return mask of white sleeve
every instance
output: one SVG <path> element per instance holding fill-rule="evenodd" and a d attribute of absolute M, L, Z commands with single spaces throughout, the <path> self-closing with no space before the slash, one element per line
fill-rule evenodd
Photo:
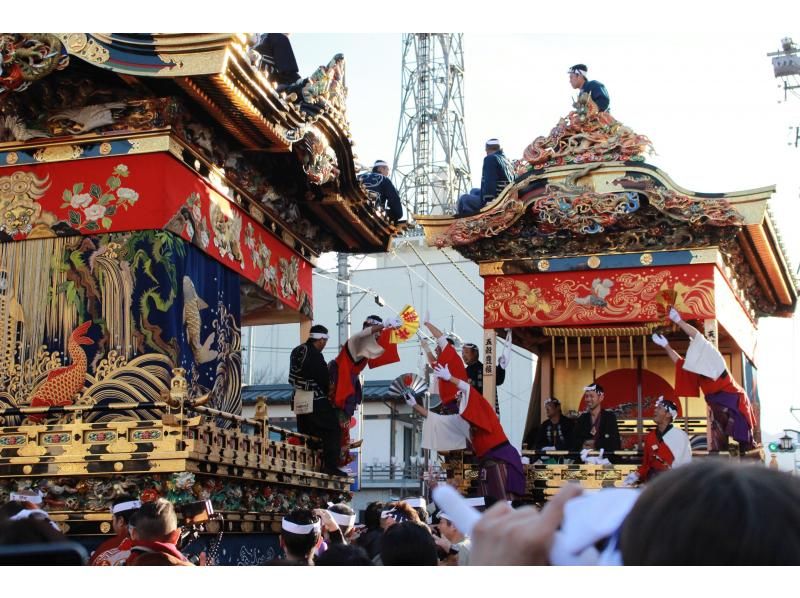
<path fill-rule="evenodd" d="M 446 336 L 443 333 L 437 340 L 437 346 L 438 346 L 440 350 L 444 350 L 448 343 Z"/>
<path fill-rule="evenodd" d="M 466 448 L 466 441 L 469 436 L 469 423 L 458 415 L 440 415 L 430 411 L 423 424 L 421 447 L 427 449 L 440 451 L 459 450 Z"/>

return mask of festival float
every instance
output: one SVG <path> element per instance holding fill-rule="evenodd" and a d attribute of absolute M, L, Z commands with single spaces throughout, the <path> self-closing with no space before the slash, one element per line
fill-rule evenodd
<path fill-rule="evenodd" d="M 602 408 L 616 411 L 623 446 L 614 465 L 581 464 L 574 453 L 522 451 L 532 461 L 526 468 L 528 498 L 540 502 L 569 480 L 578 480 L 587 488 L 619 486 L 640 461 L 644 434 L 653 427 L 653 409 L 659 395 L 678 403 L 677 425 L 689 435 L 695 456 L 750 457 L 718 430 L 703 398 L 676 395 L 674 365 L 650 339 L 653 332 L 664 334 L 678 353 L 685 355 L 687 340 L 666 316 L 672 305 L 719 349 L 734 380 L 746 390 L 755 414 L 754 440 L 760 441 L 755 345 L 760 317 L 791 317 L 796 307 L 798 289 L 768 205 L 775 187 L 724 193 L 696 193 L 680 187 L 665 173 L 644 160 L 652 150 L 651 141 L 599 109 L 586 94 L 581 94 L 568 115 L 548 135 L 535 138 L 516 165 L 516 178 L 499 197 L 476 214 L 465 217 L 415 215 L 430 246 L 452 248 L 478 264 L 484 287 L 484 396 L 493 398 L 496 331 L 512 328 L 514 343 L 536 354 L 538 359 L 526 430 L 543 422 L 543 402 L 550 396 L 559 397 L 565 416 L 583 412 L 583 387 L 596 381 L 606 389 Z M 448 458 L 449 477 L 468 494 L 476 472 L 467 454 Z"/>
<path fill-rule="evenodd" d="M 231 533 L 214 556 L 218 563 L 256 563 L 276 552 L 280 515 L 295 507 L 315 507 L 349 498 L 349 480 L 321 474 L 320 452 L 304 436 L 269 426 L 265 403 L 251 420 L 241 416 L 241 326 L 297 322 L 305 332 L 313 319 L 312 268 L 318 254 L 327 251 L 383 252 L 400 229 L 375 206 L 357 180 L 347 118 L 344 56 L 338 55 L 311 76 L 298 99 L 277 92 L 243 34 L 0 34 L 0 336 L 0 503 L 14 491 L 41 494 L 44 508 L 68 535 L 96 545 L 111 528 L 110 503 L 119 494 L 135 493 L 147 500 L 162 496 L 179 505 L 208 499 L 221 517 L 208 523 L 207 531 Z"/>

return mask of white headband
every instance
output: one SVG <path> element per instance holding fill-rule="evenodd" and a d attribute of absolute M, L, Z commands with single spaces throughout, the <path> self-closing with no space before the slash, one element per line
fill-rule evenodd
<path fill-rule="evenodd" d="M 281 524 L 282 529 L 288 532 L 301 535 L 306 535 L 316 531 L 316 532 L 320 532 L 321 528 L 319 520 L 311 524 L 303 525 L 296 524 L 283 517 Z"/>
<path fill-rule="evenodd" d="M 438 515 L 439 520 L 445 519 L 452 522 L 452 520 L 449 515 L 448 515 L 444 512 L 440 512 Z"/>
<path fill-rule="evenodd" d="M 389 166 L 388 163 L 382 160 L 378 160 L 374 163 L 373 167 L 388 166 Z"/>
<path fill-rule="evenodd" d="M 129 501 L 120 503 L 111 507 L 111 512 L 113 516 L 121 512 L 140 508 L 142 505 L 141 501 L 137 500 L 132 500 L 134 501 Z"/>
<path fill-rule="evenodd" d="M 50 518 L 48 513 L 40 509 L 28 510 L 26 509 L 21 511 L 9 518 L 10 521 L 18 521 L 27 519 L 34 515 L 43 515 L 42 519 L 46 520 L 56 531 L 61 531 L 57 523 L 53 522 Z"/>
<path fill-rule="evenodd" d="M 328 510 L 328 511 L 332 518 L 340 527 L 345 529 L 354 526 L 356 517 L 355 514 L 349 515 L 343 514 Z"/>
<path fill-rule="evenodd" d="M 9 496 L 9 501 L 14 501 L 29 502 L 33 504 L 41 504 L 43 498 L 41 493 L 31 494 L 26 494 L 22 493 L 12 492 Z"/>
<path fill-rule="evenodd" d="M 316 340 L 321 339 L 329 339 L 329 335 L 324 333 L 314 332 L 313 332 L 309 334 L 309 338 L 312 339 Z"/>
<path fill-rule="evenodd" d="M 568 72 L 571 74 L 575 74 L 583 76 L 584 78 L 588 78 L 588 74 L 586 70 L 576 69 L 572 69 Z"/>
<path fill-rule="evenodd" d="M 592 384 L 585 387 L 584 388 L 584 392 L 591 391 L 600 392 L 597 390 L 597 386 L 596 384 Z"/>
<path fill-rule="evenodd" d="M 378 325 L 383 323 L 384 322 L 371 318 L 367 318 L 366 320 L 365 318 L 365 323 L 372 325 Z"/>
<path fill-rule="evenodd" d="M 487 140 L 485 145 L 488 146 L 492 146 L 496 145 L 499 146 L 500 144 L 499 140 L 497 138 L 494 138 Z"/>
<path fill-rule="evenodd" d="M 665 409 L 671 415 L 673 419 L 677 417 L 678 412 L 676 408 L 671 407 L 666 404 L 663 396 L 659 396 L 658 400 L 656 402 L 656 406 L 659 406 Z"/>

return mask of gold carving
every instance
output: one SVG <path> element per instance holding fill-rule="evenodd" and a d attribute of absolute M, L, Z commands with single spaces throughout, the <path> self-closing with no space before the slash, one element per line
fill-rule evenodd
<path fill-rule="evenodd" d="M 19 158 L 17 153 L 15 152 L 9 152 L 6 156 L 6 163 L 10 165 L 13 165 L 17 163 Z"/>
<path fill-rule="evenodd" d="M 88 41 L 87 36 L 83 33 L 71 33 L 62 38 L 69 52 L 74 53 L 79 53 L 84 50 Z"/>
<path fill-rule="evenodd" d="M 245 533 L 251 533 L 254 529 L 254 523 L 251 521 L 243 521 L 241 525 L 241 531 Z"/>
<path fill-rule="evenodd" d="M 112 453 L 131 453 L 135 451 L 137 447 L 135 443 L 128 442 L 125 438 L 120 437 L 115 441 L 108 445 L 107 450 Z"/>
<path fill-rule="evenodd" d="M 94 40 L 89 38 L 83 33 L 62 33 L 57 35 L 64 43 L 69 53 L 94 63 L 99 64 L 107 62 L 110 57 L 109 51 Z"/>
<path fill-rule="evenodd" d="M 29 443 L 24 446 L 18 450 L 17 454 L 20 456 L 29 457 L 39 457 L 44 455 L 47 453 L 47 449 L 32 443 Z"/>
<path fill-rule="evenodd" d="M 99 153 L 102 155 L 107 155 L 111 153 L 112 149 L 111 143 L 105 142 L 100 145 L 99 149 Z"/>
<path fill-rule="evenodd" d="M 595 269 L 599 267 L 601 262 L 600 258 L 596 256 L 592 256 L 587 259 L 587 264 L 589 268 Z"/>
<path fill-rule="evenodd" d="M 86 473 L 86 465 L 81 463 L 59 463 L 58 466 L 58 473 L 64 475 L 62 474 L 67 474 Z"/>
<path fill-rule="evenodd" d="M 172 152 L 172 144 L 170 138 L 166 136 L 160 136 L 156 137 L 149 137 L 130 139 L 131 147 L 128 154 L 150 153 L 153 152 L 168 151 L 180 157 L 182 150 L 179 145 L 177 153 Z"/>
<path fill-rule="evenodd" d="M 640 263 L 643 265 L 648 266 L 652 264 L 653 262 L 653 258 L 652 254 L 648 253 L 645 253 L 641 255 L 640 259 Z"/>
<path fill-rule="evenodd" d="M 543 271 L 548 271 L 550 268 L 550 264 L 549 260 L 545 259 L 542 259 L 537 262 L 537 266 L 538 270 Z"/>
<path fill-rule="evenodd" d="M 115 462 L 113 468 L 114 466 L 114 470 L 118 472 L 122 470 L 124 466 L 123 465 L 121 462 Z"/>
<path fill-rule="evenodd" d="M 110 523 L 106 522 L 102 522 L 100 526 L 100 529 L 101 533 L 107 533 L 111 530 L 111 526 Z"/>
<path fill-rule="evenodd" d="M 27 475 L 32 473 L 32 467 L 29 465 L 25 465 L 23 468 L 23 473 Z"/>
<path fill-rule="evenodd" d="M 38 162 L 56 162 L 73 160 L 79 158 L 83 153 L 83 147 L 76 145 L 62 145 L 58 146 L 50 146 L 37 150 L 34 154 L 34 159 Z"/>

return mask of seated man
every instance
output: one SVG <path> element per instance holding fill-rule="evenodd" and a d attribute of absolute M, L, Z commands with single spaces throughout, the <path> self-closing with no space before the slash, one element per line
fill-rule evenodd
<path fill-rule="evenodd" d="M 586 93 L 590 95 L 593 101 L 601 112 L 607 112 L 610 104 L 610 97 L 604 85 L 597 80 L 587 81 L 588 69 L 585 64 L 576 64 L 568 70 L 570 83 L 573 89 L 579 89 L 581 94 Z"/>
<path fill-rule="evenodd" d="M 538 451 L 547 450 L 570 450 L 573 430 L 575 423 L 570 419 L 563 415 L 560 402 L 557 398 L 551 397 L 545 401 L 544 405 L 547 418 L 540 426 L 537 433 L 533 448 Z"/>
<path fill-rule="evenodd" d="M 669 312 L 669 317 L 691 340 L 685 359 L 681 358 L 670 346 L 666 338 L 655 333 L 652 338 L 655 343 L 661 346 L 676 366 L 676 384 L 675 391 L 678 396 L 698 396 L 701 389 L 712 413 L 711 430 L 711 444 L 708 449 L 714 451 L 726 450 L 728 446 L 728 438 L 731 437 L 738 442 L 742 451 L 746 452 L 756 446 L 754 438 L 755 420 L 751 403 L 747 394 L 733 379 L 727 370 L 725 360 L 718 350 L 710 343 L 694 327 L 683 321 L 679 313 L 672 307 Z"/>
<path fill-rule="evenodd" d="M 130 555 L 130 550 L 132 546 L 132 541 L 129 530 L 129 525 L 132 518 L 141 506 L 141 502 L 133 496 L 122 495 L 113 500 L 111 509 L 112 519 L 112 528 L 116 535 L 104 542 L 94 551 L 88 565 L 104 566 L 123 565 Z"/>
<path fill-rule="evenodd" d="M 512 164 L 503 152 L 499 140 L 494 138 L 487 141 L 485 145 L 486 156 L 483 163 L 481 183 L 481 207 L 486 205 L 498 197 L 505 187 L 514 180 L 514 172 Z"/>
<path fill-rule="evenodd" d="M 459 197 L 457 204 L 456 213 L 457 216 L 468 216 L 477 213 L 482 208 L 481 197 L 481 192 L 480 188 L 472 188 L 469 193 L 463 194 Z"/>
<path fill-rule="evenodd" d="M 673 427 L 672 423 L 678 412 L 675 404 L 662 396 L 657 400 L 654 415 L 656 426 L 645 436 L 643 461 L 638 470 L 630 473 L 625 480 L 625 485 L 632 485 L 637 482 L 646 482 L 665 471 L 690 463 L 692 458 L 692 454 L 689 439 L 685 432 L 677 428 Z"/>
<path fill-rule="evenodd" d="M 139 509 L 132 521 L 131 535 L 132 544 L 126 565 L 192 565 L 182 553 L 178 550 L 177 545 L 180 535 L 180 530 L 177 524 L 177 517 L 172 503 L 165 499 L 160 498 L 155 501 L 144 503 Z"/>
<path fill-rule="evenodd" d="M 320 519 L 310 511 L 306 509 L 295 509 L 283 517 L 281 524 L 280 546 L 285 551 L 285 560 L 291 562 L 304 565 L 313 565 L 314 552 L 322 541 L 321 524 Z"/>
<path fill-rule="evenodd" d="M 602 402 L 604 398 L 604 390 L 601 385 L 594 383 L 584 388 L 584 399 L 588 410 L 578 417 L 574 428 L 572 446 L 572 451 L 580 451 L 584 449 L 594 450 L 615 451 L 621 449 L 621 443 L 616 416 L 613 411 L 602 409 Z M 612 462 L 616 461 L 614 454 L 605 456 Z"/>
<path fill-rule="evenodd" d="M 395 223 L 399 221 L 403 218 L 403 209 L 400 197 L 394 185 L 389 177 L 390 169 L 388 163 L 382 160 L 377 160 L 374 164 L 371 172 L 359 174 L 358 179 L 365 187 L 370 197 L 374 199 L 377 208 L 387 213 Z"/>
<path fill-rule="evenodd" d="M 262 55 L 263 62 L 270 74 L 270 78 L 278 84 L 278 91 L 281 91 L 289 86 L 298 85 L 302 82 L 294 53 L 287 33 L 265 33 L 254 50 Z"/>

